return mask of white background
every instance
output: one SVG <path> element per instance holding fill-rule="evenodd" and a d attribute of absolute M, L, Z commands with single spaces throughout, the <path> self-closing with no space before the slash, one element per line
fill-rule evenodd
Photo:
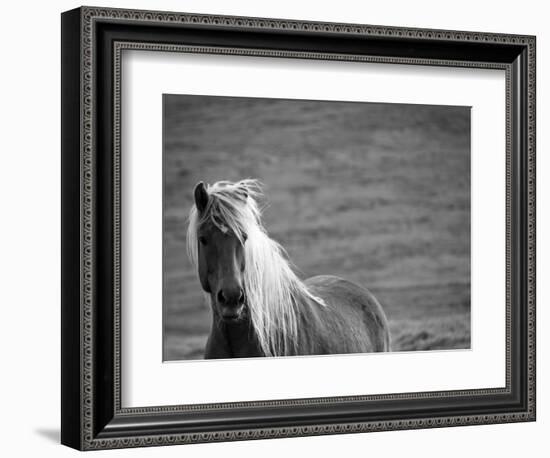
<path fill-rule="evenodd" d="M 305 61 L 243 57 L 131 51 L 122 57 L 122 170 L 122 232 L 123 273 L 122 282 L 122 406 L 129 407 L 313 397 L 504 387 L 505 380 L 505 71 L 461 68 L 428 67 L 344 62 Z M 472 350 L 332 356 L 324 357 L 250 359 L 223 361 L 192 361 L 161 363 L 162 309 L 153 305 L 162 303 L 162 93 L 179 94 L 185 93 L 242 96 L 317 99 L 471 106 L 472 227 Z M 219 374 L 223 374 L 223 389 L 219 382 Z"/>
<path fill-rule="evenodd" d="M 2 317 L 0 321 L 1 381 L 0 394 L 2 454 L 6 456 L 66 456 L 77 453 L 58 445 L 59 429 L 60 239 L 60 158 L 59 154 L 60 140 L 60 12 L 80 5 L 73 1 L 45 2 L 30 1 L 18 5 L 14 2 L 3 5 L 1 34 L 2 58 L 0 111 L 2 124 L 0 139 L 0 206 L 2 218 L 0 224 L 0 302 Z M 451 3 L 420 1 L 355 2 L 343 0 L 336 2 L 303 2 L 281 0 L 266 2 L 232 0 L 172 1 L 121 0 L 110 2 L 97 0 L 98 5 L 138 8 L 351 22 L 406 26 L 533 34 L 538 36 L 538 189 L 538 387 L 549 386 L 548 366 L 550 338 L 542 331 L 550 325 L 548 309 L 550 288 L 545 280 L 550 274 L 550 254 L 547 234 L 550 230 L 550 167 L 548 134 L 542 128 L 550 122 L 550 97 L 544 81 L 549 79 L 548 47 L 550 39 L 543 2 L 531 1 L 482 2 L 465 0 Z M 544 456 L 550 424 L 550 398 L 546 390 L 538 389 L 538 423 L 467 427 L 356 435 L 332 436 L 104 452 L 110 456 L 180 456 L 184 453 L 191 457 L 298 456 L 305 454 L 316 456 L 442 456 L 451 457 L 478 456 L 485 452 L 497 457 Z"/>

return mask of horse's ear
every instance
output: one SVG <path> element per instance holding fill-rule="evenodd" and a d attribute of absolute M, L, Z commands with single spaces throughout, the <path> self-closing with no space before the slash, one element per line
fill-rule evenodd
<path fill-rule="evenodd" d="M 194 193 L 195 204 L 197 209 L 200 213 L 204 212 L 207 206 L 209 198 L 207 191 L 203 182 L 201 181 L 195 186 Z"/>

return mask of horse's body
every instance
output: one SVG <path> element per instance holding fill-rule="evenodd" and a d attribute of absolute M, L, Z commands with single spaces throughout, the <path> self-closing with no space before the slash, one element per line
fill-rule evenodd
<path fill-rule="evenodd" d="M 236 183 L 217 183 L 206 190 L 201 182 L 195 190 L 195 205 L 188 233 L 188 245 L 192 259 L 198 267 L 201 283 L 212 304 L 212 325 L 205 352 L 205 359 L 218 358 L 339 354 L 390 351 L 390 340 L 387 319 L 378 301 L 367 289 L 335 276 L 316 276 L 302 282 L 297 278 L 284 257 L 282 248 L 268 237 L 260 222 L 255 200 L 257 183 L 251 179 Z"/>

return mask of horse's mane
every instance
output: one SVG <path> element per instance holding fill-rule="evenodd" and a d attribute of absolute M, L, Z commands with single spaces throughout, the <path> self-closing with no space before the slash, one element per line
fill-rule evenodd
<path fill-rule="evenodd" d="M 209 198 L 205 211 L 200 216 L 195 205 L 191 208 L 187 237 L 187 246 L 190 259 L 197 268 L 198 252 L 197 231 L 201 224 L 209 220 L 223 231 L 231 230 L 244 246 L 245 260 L 245 269 L 243 275 L 245 294 L 251 322 L 261 348 L 266 356 L 282 356 L 296 353 L 298 332 L 299 308 L 309 301 L 314 301 L 322 305 L 323 301 L 311 293 L 307 287 L 296 275 L 283 247 L 269 237 L 261 221 L 261 209 L 258 202 L 263 196 L 260 181 L 252 179 L 247 179 L 237 182 L 220 181 L 206 187 Z"/>

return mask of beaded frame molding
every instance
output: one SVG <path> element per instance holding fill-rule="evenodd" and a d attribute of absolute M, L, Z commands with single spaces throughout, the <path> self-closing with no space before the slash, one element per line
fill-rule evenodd
<path fill-rule="evenodd" d="M 526 421 L 535 421 L 535 39 L 530 36 L 237 17 L 82 7 L 62 14 L 62 407 L 61 443 L 82 450 L 375 431 Z M 506 380 L 505 388 L 248 402 L 129 408 L 121 407 L 120 294 L 121 263 L 120 256 L 121 57 L 123 50 L 139 50 L 269 57 L 500 69 L 506 74 Z"/>

